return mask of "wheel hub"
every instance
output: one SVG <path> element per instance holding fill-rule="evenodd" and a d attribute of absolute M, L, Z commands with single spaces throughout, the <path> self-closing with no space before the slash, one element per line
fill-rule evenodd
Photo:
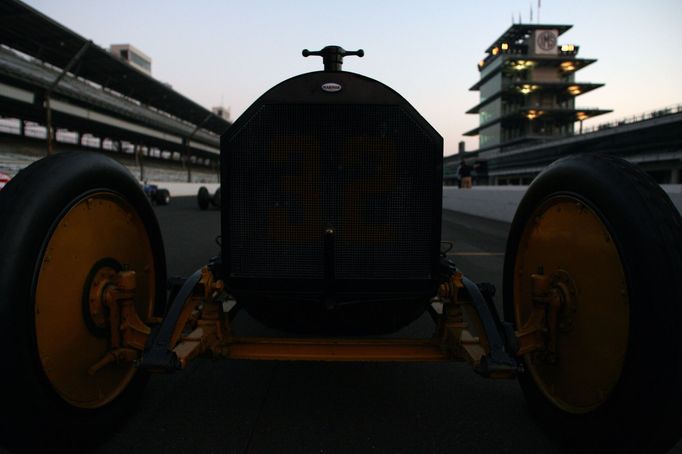
<path fill-rule="evenodd" d="M 557 326 L 558 333 L 568 333 L 574 328 L 575 314 L 577 310 L 576 296 L 577 292 L 574 281 L 566 270 L 556 270 L 550 279 L 550 287 L 557 291 L 561 300 L 561 306 L 558 313 Z"/>
<path fill-rule="evenodd" d="M 106 258 L 97 262 L 92 268 L 85 283 L 83 295 L 83 315 L 85 323 L 89 330 L 96 336 L 105 338 L 109 336 L 109 310 L 104 301 L 106 288 L 112 284 L 115 277 L 123 268 L 117 261 L 111 258 Z"/>

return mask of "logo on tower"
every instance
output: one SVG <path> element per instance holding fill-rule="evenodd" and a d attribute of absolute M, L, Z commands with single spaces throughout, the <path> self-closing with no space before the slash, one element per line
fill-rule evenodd
<path fill-rule="evenodd" d="M 537 30 L 535 37 L 535 54 L 557 54 L 557 48 L 558 30 Z"/>

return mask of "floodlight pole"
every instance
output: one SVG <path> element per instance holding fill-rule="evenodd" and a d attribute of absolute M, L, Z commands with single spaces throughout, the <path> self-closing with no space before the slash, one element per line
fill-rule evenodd
<path fill-rule="evenodd" d="M 187 182 L 191 182 L 191 166 L 189 152 L 190 146 L 190 142 L 193 137 L 198 131 L 214 114 L 211 112 L 200 122 L 196 125 L 192 132 L 186 137 L 185 142 L 185 161 L 187 168 Z"/>
<path fill-rule="evenodd" d="M 53 153 L 53 136 L 54 134 L 52 126 L 52 111 L 50 101 L 52 91 L 54 90 L 63 78 L 80 59 L 93 41 L 88 40 L 81 48 L 71 59 L 54 81 L 50 85 L 46 90 L 44 96 L 44 104 L 46 111 L 47 149 L 47 154 L 50 155 Z"/>
<path fill-rule="evenodd" d="M 134 155 L 138 166 L 140 171 L 140 181 L 144 181 L 145 179 L 145 171 L 143 159 L 143 148 L 140 144 L 135 144 L 134 147 Z"/>

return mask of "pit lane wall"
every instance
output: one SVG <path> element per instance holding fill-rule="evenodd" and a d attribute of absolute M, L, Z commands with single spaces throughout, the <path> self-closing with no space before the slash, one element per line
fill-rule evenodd
<path fill-rule="evenodd" d="M 504 222 L 511 222 L 517 208 L 528 186 L 480 186 L 469 189 L 461 189 L 451 186 L 444 186 L 443 191 L 443 208 L 446 209 Z M 682 213 L 682 185 L 661 185 L 671 199 L 678 211 Z"/>
<path fill-rule="evenodd" d="M 528 186 L 480 186 L 469 189 L 461 189 L 446 185 L 443 189 L 443 208 L 446 209 L 504 222 L 511 222 L 517 207 Z M 150 181 L 149 183 L 158 185 L 159 187 L 168 189 L 173 197 L 186 196 L 196 196 L 200 186 L 206 186 L 212 195 L 220 185 L 219 183 L 192 183 L 170 182 L 158 182 Z M 682 213 L 682 185 L 662 185 L 662 187 L 670 197 L 677 209 Z"/>
<path fill-rule="evenodd" d="M 189 196 L 196 196 L 200 187 L 204 185 L 208 189 L 211 196 L 220 185 L 219 183 L 190 183 L 172 182 L 154 181 L 150 181 L 147 183 L 156 185 L 160 188 L 168 189 L 172 197 Z"/>

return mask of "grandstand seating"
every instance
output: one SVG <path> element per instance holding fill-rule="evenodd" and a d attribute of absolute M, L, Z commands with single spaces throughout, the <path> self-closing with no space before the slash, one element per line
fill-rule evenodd
<path fill-rule="evenodd" d="M 184 136 L 190 135 L 196 126 L 152 108 L 145 106 L 134 100 L 104 89 L 86 81 L 73 76 L 67 75 L 54 90 L 54 94 L 61 94 L 71 98 L 79 100 L 88 105 L 98 106 L 110 112 L 119 114 L 122 118 L 133 119 L 140 123 Z M 0 74 L 28 81 L 39 86 L 48 87 L 58 76 L 60 71 L 47 65 L 18 54 L 10 49 L 0 46 Z M 219 146 L 219 136 L 204 130 L 199 130 L 194 134 L 194 138 L 215 147 Z"/>

